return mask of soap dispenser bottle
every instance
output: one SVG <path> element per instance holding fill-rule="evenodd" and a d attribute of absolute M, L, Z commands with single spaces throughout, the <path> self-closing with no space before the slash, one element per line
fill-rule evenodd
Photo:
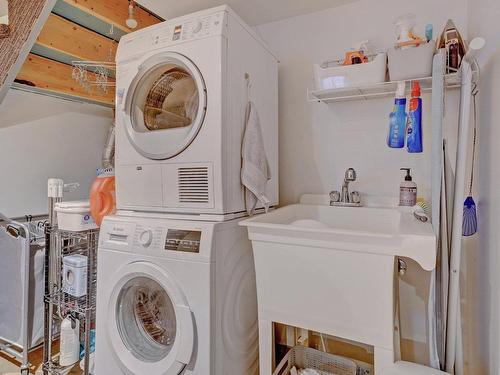
<path fill-rule="evenodd" d="M 412 181 L 411 172 L 411 168 L 402 168 L 400 169 L 406 171 L 406 175 L 404 180 L 401 184 L 400 187 L 399 206 L 414 206 L 417 201 L 417 187 L 416 183 Z"/>

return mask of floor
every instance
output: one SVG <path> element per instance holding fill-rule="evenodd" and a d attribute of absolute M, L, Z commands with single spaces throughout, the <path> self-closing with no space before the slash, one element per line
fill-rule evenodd
<path fill-rule="evenodd" d="M 19 367 L 7 359 L 3 356 L 0 356 L 0 374 L 4 375 L 7 374 L 13 374 L 19 371 Z"/>
<path fill-rule="evenodd" d="M 4 354 L 0 352 L 0 375 L 20 375 L 20 363 L 11 357 Z M 31 374 L 35 374 L 37 375 L 42 374 L 41 366 L 43 355 L 42 349 L 40 348 L 30 353 L 29 358 L 32 365 L 30 372 Z M 81 373 L 79 367 L 75 366 L 71 372 L 67 375 L 80 375 Z"/>

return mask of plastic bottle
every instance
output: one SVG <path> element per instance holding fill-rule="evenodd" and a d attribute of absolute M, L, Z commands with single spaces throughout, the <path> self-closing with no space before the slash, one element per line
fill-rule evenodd
<path fill-rule="evenodd" d="M 406 171 L 406 175 L 404 181 L 400 185 L 400 189 L 399 206 L 414 206 L 417 201 L 417 187 L 416 183 L 412 181 L 411 172 L 410 168 L 400 168 Z"/>
<path fill-rule="evenodd" d="M 388 137 L 387 142 L 388 146 L 392 148 L 403 148 L 405 140 L 406 116 L 406 105 L 405 86 L 405 82 L 398 82 L 397 90 L 395 99 L 393 112 L 390 115 L 390 124 Z"/>
<path fill-rule="evenodd" d="M 66 317 L 61 323 L 60 344 L 60 353 L 59 364 L 62 366 L 69 366 L 75 364 L 80 358 L 79 324 L 79 321 L 70 317 Z"/>
<path fill-rule="evenodd" d="M 100 226 L 102 221 L 105 216 L 113 214 L 116 210 L 115 185 L 115 180 L 114 171 L 111 169 L 105 169 L 103 170 L 98 170 L 98 175 L 91 188 L 90 195 L 90 208 L 91 214 L 98 226 Z"/>
<path fill-rule="evenodd" d="M 413 14 L 405 14 L 407 15 L 400 16 L 395 22 L 397 37 L 397 43 L 403 43 L 410 42 L 414 39 L 413 35 L 414 35 L 413 29 L 416 23 L 416 16 Z M 408 45 L 410 46 L 404 46 L 400 49 L 408 49 L 416 46 Z"/>
<path fill-rule="evenodd" d="M 409 153 L 419 153 L 423 152 L 422 135 L 422 100 L 420 96 L 421 92 L 420 85 L 418 81 L 414 81 L 412 84 L 412 90 L 411 97 L 409 107 L 408 122 L 407 131 L 407 149 Z"/>

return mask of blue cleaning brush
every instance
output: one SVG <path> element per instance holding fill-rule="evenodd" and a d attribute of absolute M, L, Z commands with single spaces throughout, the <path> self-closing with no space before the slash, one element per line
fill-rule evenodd
<path fill-rule="evenodd" d="M 476 205 L 472 195 L 474 172 L 475 153 L 477 132 L 477 122 L 476 103 L 477 87 L 475 87 L 472 92 L 473 98 L 473 114 L 474 118 L 473 139 L 472 161 L 470 182 L 469 189 L 469 195 L 464 201 L 462 230 L 463 236 L 471 236 L 475 234 L 478 229 L 477 218 Z"/>
<path fill-rule="evenodd" d="M 476 206 L 472 196 L 468 196 L 465 201 L 464 204 L 463 223 L 462 228 L 463 236 L 470 236 L 474 235 L 477 231 L 477 219 Z"/>

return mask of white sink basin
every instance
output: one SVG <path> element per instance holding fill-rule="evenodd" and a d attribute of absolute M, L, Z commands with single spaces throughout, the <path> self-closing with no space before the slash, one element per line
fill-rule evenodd
<path fill-rule="evenodd" d="M 426 270 L 433 270 L 436 260 L 436 241 L 431 224 L 422 222 L 413 217 L 413 208 L 399 208 L 387 200 L 381 205 L 364 200 L 365 207 L 330 207 L 327 196 L 320 199 L 302 199 L 302 203 L 289 206 L 241 222 L 247 229 L 252 243 L 255 265 L 259 315 L 260 373 L 272 374 L 273 322 L 304 328 L 374 346 L 375 373 L 380 373 L 387 367 L 392 366 L 396 355 L 394 345 L 395 340 L 394 319 L 397 284 L 396 279 L 396 257 L 412 258 Z"/>
<path fill-rule="evenodd" d="M 328 205 L 314 204 L 294 204 L 276 210 L 264 215 L 260 215 L 245 221 L 241 224 L 248 227 L 251 241 L 257 237 L 271 235 L 275 241 L 280 242 L 303 244 L 347 250 L 413 258 L 426 270 L 431 270 L 435 267 L 436 257 L 436 240 L 431 224 L 422 222 L 416 219 L 411 208 L 387 207 L 332 207 Z"/>

